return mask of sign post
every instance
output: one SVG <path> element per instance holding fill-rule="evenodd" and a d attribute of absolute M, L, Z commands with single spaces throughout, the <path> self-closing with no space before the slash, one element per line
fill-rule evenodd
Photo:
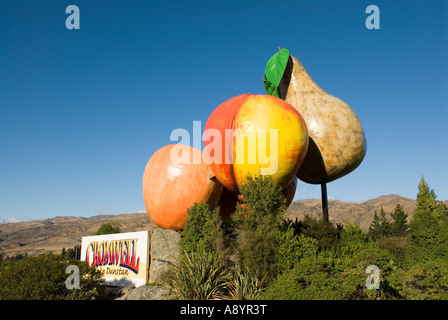
<path fill-rule="evenodd" d="M 102 273 L 107 285 L 118 286 L 132 286 L 137 287 L 145 284 L 148 278 L 149 256 L 149 231 L 122 233 L 82 237 L 81 260 L 88 262 L 90 266 L 97 267 Z"/>

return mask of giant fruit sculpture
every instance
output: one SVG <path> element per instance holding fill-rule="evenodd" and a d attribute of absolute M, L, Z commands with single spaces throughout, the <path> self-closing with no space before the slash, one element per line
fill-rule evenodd
<path fill-rule="evenodd" d="M 195 203 L 206 203 L 213 209 L 216 205 L 221 195 L 223 187 L 221 183 L 214 178 L 213 174 L 208 165 L 203 162 L 203 151 L 187 146 L 167 145 L 155 152 L 147 163 L 143 177 L 143 194 L 145 206 L 148 214 L 152 221 L 161 228 L 176 230 L 182 229 L 188 216 L 187 210 Z M 176 152 L 186 152 L 187 157 L 181 156 L 185 159 L 191 159 L 186 163 L 177 163 L 177 161 L 172 161 L 173 156 L 177 156 Z M 200 161 L 192 161 L 197 158 Z"/>
<path fill-rule="evenodd" d="M 349 173 L 358 167 L 366 153 L 366 141 L 363 129 L 358 118 L 352 109 L 344 102 L 326 92 L 315 83 L 298 59 L 289 54 L 288 49 L 282 49 L 271 57 L 267 63 L 264 82 L 268 93 L 283 99 L 297 109 L 306 121 L 310 140 L 307 154 L 297 174 L 298 178 L 307 183 L 320 184 L 331 182 Z"/>
<path fill-rule="evenodd" d="M 294 178 L 306 154 L 308 146 L 308 134 L 306 125 L 300 113 L 288 103 L 278 98 L 267 95 L 244 94 L 232 98 L 219 105 L 211 114 L 205 126 L 205 133 L 216 133 L 213 139 L 204 139 L 205 151 L 212 160 L 210 166 L 217 179 L 230 191 L 237 193 L 239 186 L 243 183 L 247 176 L 270 175 L 279 186 L 286 188 Z M 268 155 L 270 159 L 263 159 Z"/>

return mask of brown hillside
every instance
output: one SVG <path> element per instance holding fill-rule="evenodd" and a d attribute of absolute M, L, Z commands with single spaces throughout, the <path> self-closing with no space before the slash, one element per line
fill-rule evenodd
<path fill-rule="evenodd" d="M 81 244 L 81 240 L 83 236 L 94 235 L 101 225 L 105 223 L 114 222 L 120 223 L 123 232 L 129 232 L 147 230 L 151 230 L 154 226 L 146 213 L 135 213 L 131 214 L 111 215 L 101 215 L 87 218 L 68 216 L 60 216 L 50 219 L 4 224 L 0 224 L 0 254 L 7 256 L 11 256 L 19 253 L 33 255 L 51 252 L 60 253 L 63 247 L 67 248 L 72 248 L 76 245 Z"/>
<path fill-rule="evenodd" d="M 408 221 L 412 219 L 414 210 L 416 206 L 416 201 L 412 199 L 407 198 L 396 195 L 384 195 L 361 203 L 345 202 L 337 200 L 329 200 L 329 214 L 330 220 L 336 224 L 344 224 L 348 222 L 354 224 L 367 231 L 373 219 L 374 213 L 375 211 L 379 212 L 382 206 L 384 211 L 389 213 L 393 212 L 396 205 L 400 204 L 408 215 Z M 296 217 L 300 220 L 307 214 L 313 217 L 320 218 L 322 215 L 322 207 L 320 199 L 308 199 L 293 202 L 288 211 L 287 217 L 294 220 Z"/>

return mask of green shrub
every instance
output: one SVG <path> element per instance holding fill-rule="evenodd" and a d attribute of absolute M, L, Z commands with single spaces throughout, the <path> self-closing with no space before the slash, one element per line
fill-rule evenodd
<path fill-rule="evenodd" d="M 237 210 L 233 217 L 234 221 L 240 230 L 254 231 L 262 225 L 266 225 L 278 230 L 283 223 L 283 216 L 287 208 L 285 207 L 286 200 L 282 193 L 282 189 L 275 182 L 271 176 L 265 176 L 253 177 L 249 175 L 240 187 L 239 191 L 242 197 L 237 206 Z"/>
<path fill-rule="evenodd" d="M 116 222 L 111 222 L 113 223 L 108 223 L 102 224 L 95 234 L 96 235 L 103 235 L 110 234 L 121 233 L 121 224 Z"/>
<path fill-rule="evenodd" d="M 278 250 L 285 253 L 282 261 L 283 271 L 259 298 L 263 299 L 300 300 L 327 300 L 380 299 L 395 298 L 399 295 L 391 286 L 388 279 L 395 271 L 390 261 L 391 255 L 387 251 L 382 249 L 364 232 L 356 226 L 348 224 L 346 229 L 340 230 L 340 239 L 330 247 L 320 247 L 317 239 L 302 235 L 293 235 L 289 229 L 285 234 L 285 238 L 289 238 Z M 365 273 L 368 265 L 377 265 L 380 270 L 380 289 L 367 289 L 366 280 L 369 275 Z"/>
<path fill-rule="evenodd" d="M 409 270 L 405 271 L 401 270 L 393 275 L 390 280 L 393 286 L 400 294 L 400 298 L 412 300 L 448 300 L 448 261 L 440 259 L 426 262 L 419 262 L 412 266 Z"/>
<path fill-rule="evenodd" d="M 306 258 L 295 264 L 293 268 L 285 272 L 274 282 L 270 286 L 260 297 L 260 299 L 267 300 L 310 300 L 314 299 L 319 300 L 327 300 L 344 299 L 339 290 L 344 283 L 339 278 L 332 276 L 329 272 L 327 259 L 319 258 Z"/>
<path fill-rule="evenodd" d="M 393 261 L 398 267 L 402 267 L 404 261 L 406 257 L 407 247 L 407 242 L 405 236 L 398 237 L 389 237 L 377 239 L 377 243 L 378 243 L 380 247 L 388 251 L 392 256 Z"/>
<path fill-rule="evenodd" d="M 236 251 L 239 256 L 240 262 L 242 268 L 249 268 L 258 279 L 266 278 L 267 284 L 274 279 L 278 273 L 279 269 L 279 258 L 278 247 L 284 223 L 283 216 L 286 210 L 284 197 L 281 189 L 273 180 L 271 176 L 250 177 L 249 175 L 239 190 L 243 198 L 237 206 L 237 211 L 233 216 L 237 237 Z"/>
<path fill-rule="evenodd" d="M 208 205 L 204 203 L 199 204 L 195 203 L 188 211 L 189 216 L 181 233 L 181 238 L 179 241 L 179 245 L 182 251 L 188 253 L 196 252 L 203 249 L 210 252 L 214 252 L 218 250 L 222 237 L 221 226 L 222 222 L 219 216 L 212 211 L 210 209 Z"/>
<path fill-rule="evenodd" d="M 328 248 L 339 244 L 340 233 L 343 227 L 339 225 L 335 226 L 332 222 L 327 222 L 321 219 L 316 219 L 308 215 L 305 215 L 302 221 L 297 221 L 294 225 L 295 232 L 299 234 L 316 239 L 318 241 L 319 247 Z"/>
<path fill-rule="evenodd" d="M 279 260 L 279 272 L 287 271 L 293 268 L 295 264 L 299 262 L 303 259 L 309 257 L 316 257 L 319 250 L 318 242 L 319 241 L 313 238 L 295 234 L 293 228 L 289 227 L 284 231 L 280 235 L 279 244 L 278 248 Z"/>
<path fill-rule="evenodd" d="M 71 260 L 67 260 L 60 255 L 48 254 L 43 254 L 33 257 L 26 257 L 21 261 L 4 264 L 0 270 L 0 300 L 84 300 L 100 298 L 104 289 L 100 271 L 90 267 L 87 262 Z M 69 275 L 64 272 L 69 265 L 75 265 L 79 267 L 80 273 L 80 289 L 67 289 L 65 282 Z"/>

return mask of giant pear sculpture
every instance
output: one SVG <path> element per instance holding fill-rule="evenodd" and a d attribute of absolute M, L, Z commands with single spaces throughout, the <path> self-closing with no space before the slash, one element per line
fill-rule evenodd
<path fill-rule="evenodd" d="M 309 147 L 304 160 L 297 174 L 298 178 L 307 183 L 322 185 L 322 196 L 324 211 L 327 206 L 326 193 L 326 183 L 333 181 L 353 171 L 360 165 L 366 154 L 366 141 L 364 131 L 356 114 L 345 102 L 323 90 L 310 76 L 298 59 L 289 54 L 288 49 L 282 49 L 269 59 L 265 72 L 264 84 L 268 94 L 279 97 L 295 107 L 303 117 L 307 125 L 309 136 Z M 328 213 L 324 213 L 324 217 L 328 220 Z"/>

